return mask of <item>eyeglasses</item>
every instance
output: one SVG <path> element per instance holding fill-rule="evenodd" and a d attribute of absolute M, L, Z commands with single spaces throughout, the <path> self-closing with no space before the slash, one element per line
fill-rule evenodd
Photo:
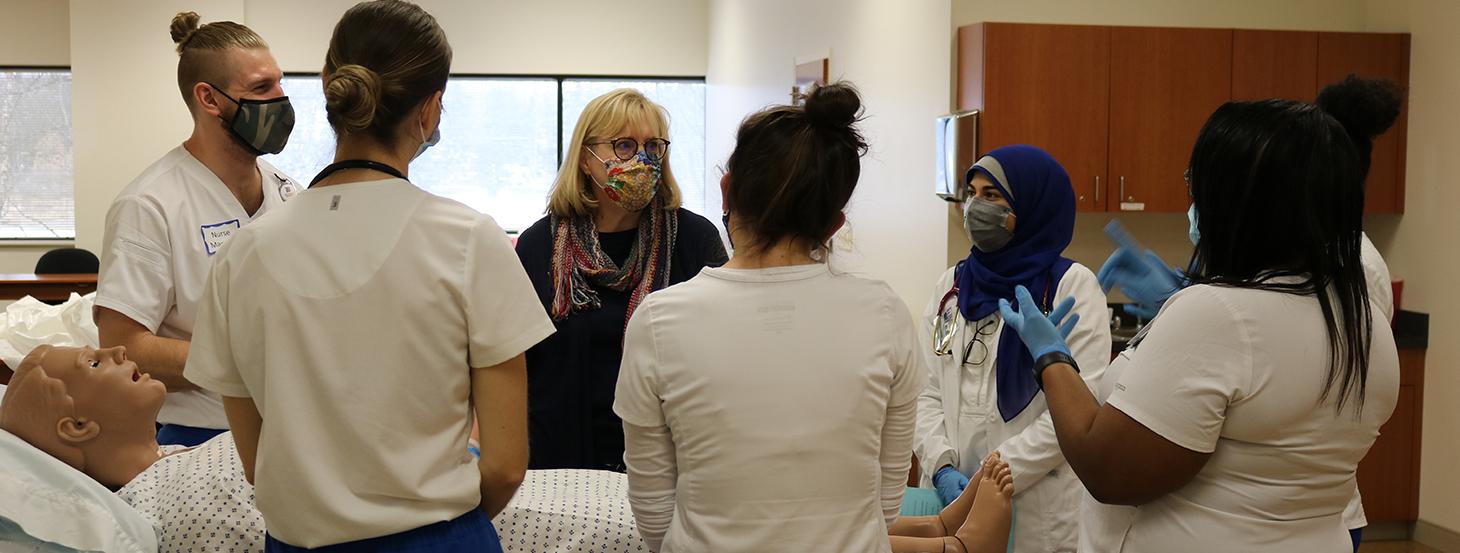
<path fill-rule="evenodd" d="M 995 331 L 995 321 L 989 320 L 978 326 L 973 334 L 973 338 L 969 340 L 963 351 L 962 364 L 970 364 L 970 358 L 976 343 L 980 352 L 977 359 L 972 361 L 971 364 L 978 365 L 983 363 L 988 359 L 989 349 L 987 344 L 984 340 L 984 337 L 991 336 Z"/>
<path fill-rule="evenodd" d="M 609 144 L 613 146 L 614 155 L 621 160 L 627 161 L 633 158 L 641 150 L 638 141 L 633 138 L 626 137 L 604 142 L 586 143 L 586 146 Z M 643 150 L 650 159 L 657 161 L 663 159 L 667 154 L 670 143 L 667 139 L 653 138 L 644 143 Z"/>

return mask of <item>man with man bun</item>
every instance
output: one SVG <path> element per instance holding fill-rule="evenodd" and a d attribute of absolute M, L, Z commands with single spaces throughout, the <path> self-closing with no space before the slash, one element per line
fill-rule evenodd
<path fill-rule="evenodd" d="M 280 85 L 282 73 L 262 38 L 244 25 L 224 20 L 199 26 L 199 15 L 190 11 L 173 17 L 170 32 L 179 54 L 178 87 L 195 124 L 191 136 L 141 173 L 116 198 L 107 213 L 94 317 L 103 347 L 124 346 L 141 371 L 166 385 L 168 396 L 157 420 L 164 425 L 157 435 L 160 444 L 196 445 L 229 428 L 219 396 L 196 386 L 183 377 L 198 301 L 215 252 L 234 232 L 291 198 L 301 187 L 259 156 L 282 151 L 294 123 L 294 113 Z"/>

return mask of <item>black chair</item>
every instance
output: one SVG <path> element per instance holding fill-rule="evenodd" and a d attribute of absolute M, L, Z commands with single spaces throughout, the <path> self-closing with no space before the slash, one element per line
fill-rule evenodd
<path fill-rule="evenodd" d="M 46 252 L 38 261 L 34 269 L 35 274 L 93 274 L 99 272 L 99 260 L 97 256 L 85 249 L 71 248 L 60 248 Z"/>
<path fill-rule="evenodd" d="M 35 268 L 35 274 L 94 274 L 99 272 L 99 260 L 95 254 L 84 249 L 72 248 L 58 248 L 47 252 L 38 261 Z M 44 303 L 51 305 L 59 305 L 65 301 L 43 300 Z"/>

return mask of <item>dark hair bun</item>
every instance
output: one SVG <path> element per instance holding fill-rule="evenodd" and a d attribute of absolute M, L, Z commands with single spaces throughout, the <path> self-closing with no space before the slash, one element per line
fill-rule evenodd
<path fill-rule="evenodd" d="M 1355 140 L 1361 139 L 1369 140 L 1387 131 L 1398 118 L 1403 100 L 1403 90 L 1392 81 L 1360 78 L 1353 73 L 1343 80 L 1326 86 L 1318 95 L 1315 103 L 1324 111 L 1336 119 Z"/>
<path fill-rule="evenodd" d="M 347 131 L 354 132 L 370 127 L 375 118 L 377 108 L 381 100 L 382 92 L 381 78 L 377 73 L 366 67 L 354 64 L 347 64 L 339 67 L 326 78 L 324 94 L 328 113 L 339 114 L 340 122 Z"/>
<path fill-rule="evenodd" d="M 806 97 L 804 107 L 808 117 L 816 124 L 838 127 L 849 127 L 858 120 L 862 107 L 858 92 L 852 85 L 840 82 L 814 87 Z"/>
<path fill-rule="evenodd" d="M 179 12 L 172 20 L 170 26 L 170 34 L 172 41 L 178 45 L 178 51 L 181 52 L 186 46 L 187 42 L 199 28 L 200 16 L 195 12 Z"/>

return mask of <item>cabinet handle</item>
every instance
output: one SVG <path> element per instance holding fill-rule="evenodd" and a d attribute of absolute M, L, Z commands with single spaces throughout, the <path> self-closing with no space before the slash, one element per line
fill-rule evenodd
<path fill-rule="evenodd" d="M 1095 188 L 1093 197 L 1094 197 L 1096 203 L 1098 203 L 1100 197 L 1100 178 L 1097 174 L 1095 177 Z"/>
<path fill-rule="evenodd" d="M 1119 197 L 1121 202 L 1130 201 L 1126 197 L 1124 189 L 1125 184 L 1123 176 L 1119 177 L 1120 185 L 1120 193 Z"/>

